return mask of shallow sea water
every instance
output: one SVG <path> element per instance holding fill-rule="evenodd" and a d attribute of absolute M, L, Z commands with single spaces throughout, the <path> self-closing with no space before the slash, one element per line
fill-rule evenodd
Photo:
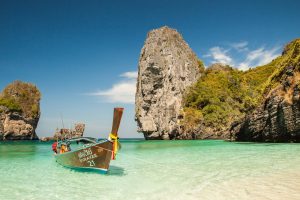
<path fill-rule="evenodd" d="M 289 199 L 300 200 L 300 144 L 277 144 L 237 143 L 214 140 L 200 141 L 157 141 L 127 140 L 122 142 L 122 148 L 115 161 L 112 161 L 108 174 L 100 174 L 94 171 L 81 171 L 65 168 L 56 163 L 51 150 L 51 143 L 31 142 L 0 142 L 0 200 L 23 199 L 43 199 L 47 200 L 62 199 L 66 200 L 89 199 L 102 199 L 106 200 L 120 199 L 141 200 L 145 199 L 158 200 L 180 199 L 185 200 L 194 199 L 227 200 L 270 199 L 274 200 Z"/>

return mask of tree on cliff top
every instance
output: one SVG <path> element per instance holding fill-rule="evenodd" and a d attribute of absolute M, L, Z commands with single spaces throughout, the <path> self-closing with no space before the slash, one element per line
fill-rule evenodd
<path fill-rule="evenodd" d="M 5 87 L 1 94 L 0 95 L 0 105 L 7 107 L 10 110 L 21 112 L 26 116 L 29 117 L 37 117 L 40 113 L 40 108 L 39 103 L 41 98 L 41 94 L 37 87 L 33 84 L 20 81 L 14 81 L 14 82 Z"/>

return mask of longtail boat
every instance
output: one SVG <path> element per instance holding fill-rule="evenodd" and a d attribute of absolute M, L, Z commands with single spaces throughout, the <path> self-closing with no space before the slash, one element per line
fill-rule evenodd
<path fill-rule="evenodd" d="M 55 158 L 57 162 L 63 166 L 71 168 L 78 168 L 97 169 L 103 172 L 107 172 L 109 168 L 110 161 L 116 158 L 117 151 L 121 148 L 118 138 L 118 131 L 122 116 L 123 112 L 123 108 L 116 108 L 115 107 L 111 134 L 110 132 L 108 139 L 100 140 L 95 138 L 87 137 L 80 137 L 68 139 L 56 142 L 53 143 L 52 148 L 55 153 Z"/>

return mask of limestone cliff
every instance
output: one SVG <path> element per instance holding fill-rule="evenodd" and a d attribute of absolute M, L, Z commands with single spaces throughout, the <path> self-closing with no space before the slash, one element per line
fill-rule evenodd
<path fill-rule="evenodd" d="M 29 140 L 38 139 L 35 130 L 37 126 L 39 120 L 40 114 L 40 108 L 39 104 L 41 95 L 37 87 L 32 84 L 19 81 L 15 81 L 7 86 L 0 95 L 0 140 Z"/>
<path fill-rule="evenodd" d="M 136 120 L 138 124 L 138 131 L 143 132 L 146 139 L 229 139 L 239 141 L 284 142 L 300 142 L 300 39 L 296 39 L 285 47 L 282 55 L 273 60 L 268 64 L 250 69 L 246 71 L 241 71 L 233 67 L 219 64 L 214 64 L 206 69 L 196 56 L 184 41 L 178 32 L 167 27 L 163 27 L 149 32 L 140 56 L 136 98 Z"/>
<path fill-rule="evenodd" d="M 182 138 L 180 127 L 180 121 L 182 117 L 183 101 L 183 96 L 187 88 L 197 81 L 201 74 L 201 66 L 195 54 L 177 31 L 167 27 L 163 27 L 149 32 L 144 45 L 141 51 L 139 62 L 136 98 L 136 119 L 138 126 L 138 131 L 143 133 L 146 139 L 165 139 Z"/>
<path fill-rule="evenodd" d="M 280 58 L 278 58 L 277 67 L 276 71 L 269 78 L 266 84 L 263 101 L 252 113 L 248 115 L 241 121 L 234 124 L 231 129 L 231 140 L 244 141 L 273 142 L 300 142 L 300 39 L 297 39 L 286 46 Z"/>

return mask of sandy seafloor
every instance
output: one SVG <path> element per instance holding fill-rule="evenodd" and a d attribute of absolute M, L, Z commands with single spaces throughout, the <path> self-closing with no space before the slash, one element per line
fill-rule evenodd
<path fill-rule="evenodd" d="M 187 200 L 191 199 L 204 200 L 244 200 L 258 200 L 262 199 L 281 200 L 300 200 L 300 144 L 235 143 L 215 140 L 199 141 L 157 141 L 127 140 L 122 142 L 122 148 L 116 160 L 112 161 L 110 171 L 105 175 L 92 171 L 81 171 L 64 168 L 56 163 L 51 150 L 51 143 L 31 142 L 0 142 L 0 200 L 43 199 L 48 200 L 62 199 L 66 200 L 87 199 L 113 199 L 120 199 L 141 200 L 145 199 L 158 200 L 171 200 L 178 199 Z"/>

